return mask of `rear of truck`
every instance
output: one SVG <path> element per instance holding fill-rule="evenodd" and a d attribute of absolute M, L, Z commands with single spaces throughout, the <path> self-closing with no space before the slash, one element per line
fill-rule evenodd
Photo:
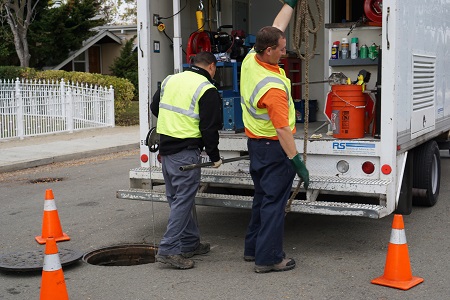
<path fill-rule="evenodd" d="M 319 112 L 318 121 L 310 123 L 298 123 L 296 137 L 297 150 L 306 149 L 306 163 L 310 173 L 310 185 L 307 191 L 301 188 L 297 190 L 298 178 L 293 183 L 294 198 L 290 207 L 291 212 L 332 215 L 359 216 L 373 218 L 381 218 L 397 210 L 401 213 L 409 213 L 413 196 L 426 199 L 430 189 L 420 187 L 432 184 L 432 196 L 437 199 L 440 164 L 433 143 L 443 142 L 445 134 L 450 130 L 450 104 L 445 98 L 450 89 L 445 84 L 445 73 L 449 66 L 447 48 L 444 44 L 449 33 L 444 18 L 448 5 L 435 5 L 433 1 L 414 1 L 414 5 L 407 5 L 400 1 L 383 1 L 381 23 L 359 26 L 352 29 L 352 24 L 333 24 L 332 1 L 325 1 L 325 26 L 320 44 L 325 55 L 313 59 L 322 60 L 318 65 L 323 67 L 323 78 L 340 71 L 354 80 L 362 68 L 371 73 L 371 82 L 366 84 L 366 92 L 378 105 L 372 109 L 363 109 L 366 116 L 372 112 L 375 118 L 366 124 L 350 123 L 350 126 L 365 126 L 363 136 L 355 138 L 339 138 L 334 124 L 320 126 L 328 122 L 321 112 L 327 113 L 330 86 L 326 83 L 321 85 L 323 89 L 316 89 Z M 196 197 L 196 204 L 219 207 L 252 208 L 253 183 L 249 174 L 249 161 L 244 159 L 222 165 L 219 169 L 203 168 L 200 189 Z M 150 152 L 146 144 L 148 130 L 157 122 L 149 114 L 147 101 L 141 101 L 141 166 L 130 171 L 130 189 L 118 191 L 117 198 L 165 202 L 164 182 L 157 152 Z M 154 1 L 138 1 L 140 99 L 150 99 L 158 83 L 166 76 L 159 75 L 161 61 L 153 51 L 155 36 L 161 36 L 152 25 L 152 10 L 169 15 L 179 11 L 179 1 L 173 1 L 173 8 L 169 3 L 158 4 Z M 381 50 L 382 56 L 374 60 L 360 59 L 344 61 L 330 61 L 332 43 L 347 35 L 351 38 L 357 36 L 361 44 L 377 44 Z M 247 141 L 244 134 L 225 128 L 221 133 L 219 148 L 224 159 L 247 156 Z M 174 49 L 181 48 L 181 26 L 185 20 L 174 20 Z M 175 53 L 170 65 L 174 68 L 165 75 L 183 69 L 181 56 Z M 409 29 L 414 28 L 427 37 L 427 44 L 419 43 L 419 37 Z M 419 160 L 435 166 L 431 170 L 414 167 Z M 435 11 L 435 17 L 424 11 L 430 7 L 444 7 L 444 11 Z M 432 178 L 425 183 L 417 176 L 421 172 L 428 172 Z M 422 129 L 417 126 L 417 119 L 422 119 Z M 229 102 L 224 100 L 224 115 Z M 414 14 L 421 16 L 415 19 Z"/>

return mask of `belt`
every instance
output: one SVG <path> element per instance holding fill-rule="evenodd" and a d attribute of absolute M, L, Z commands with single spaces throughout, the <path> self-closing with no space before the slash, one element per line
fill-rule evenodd
<path fill-rule="evenodd" d="M 263 138 L 258 138 L 260 139 L 254 138 L 249 138 L 250 141 L 255 142 L 279 142 L 279 140 L 275 140 Z"/>

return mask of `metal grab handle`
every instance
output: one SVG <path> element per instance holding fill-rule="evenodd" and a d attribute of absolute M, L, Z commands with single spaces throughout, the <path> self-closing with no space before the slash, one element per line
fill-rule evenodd
<path fill-rule="evenodd" d="M 387 48 L 389 51 L 390 47 L 390 43 L 388 33 L 389 35 L 389 21 L 390 11 L 390 7 L 387 7 L 386 24 L 386 34 Z"/>
<path fill-rule="evenodd" d="M 141 42 L 141 32 L 143 28 L 143 25 L 141 21 L 140 23 L 140 27 L 138 31 L 138 45 L 139 49 L 141 52 L 141 57 L 144 57 L 144 52 L 141 45 L 142 45 Z"/>
<path fill-rule="evenodd" d="M 190 170 L 197 168 L 213 166 L 214 164 L 214 162 L 205 162 L 207 163 L 203 163 L 187 165 L 179 167 L 180 172 L 181 171 L 185 171 Z M 245 155 L 245 156 L 236 157 L 234 158 L 222 159 L 222 163 L 227 163 L 242 160 L 247 160 L 249 159 L 249 155 Z"/>

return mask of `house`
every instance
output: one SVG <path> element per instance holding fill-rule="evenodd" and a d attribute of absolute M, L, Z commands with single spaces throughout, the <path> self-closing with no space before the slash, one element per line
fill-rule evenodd
<path fill-rule="evenodd" d="M 137 29 L 136 25 L 113 25 L 109 26 L 102 26 L 94 28 L 98 33 L 87 40 L 83 42 L 83 46 L 79 49 L 70 53 L 69 57 L 56 66 L 50 68 L 54 70 L 77 71 L 82 72 L 97 73 L 107 75 L 111 74 L 110 68 L 115 58 L 119 56 L 120 52 L 126 41 L 134 37 L 137 33 Z"/>

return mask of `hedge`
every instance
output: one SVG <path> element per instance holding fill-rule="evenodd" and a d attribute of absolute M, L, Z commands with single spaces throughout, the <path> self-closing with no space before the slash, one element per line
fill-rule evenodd
<path fill-rule="evenodd" d="M 14 66 L 0 66 L 0 79 L 3 80 L 14 80 L 17 78 L 31 78 L 35 75 L 37 71 L 34 69 L 30 68 L 26 68 Z"/>
<path fill-rule="evenodd" d="M 114 90 L 115 101 L 114 102 L 116 118 L 130 106 L 134 95 L 134 86 L 129 80 L 112 76 L 93 73 L 77 72 L 69 72 L 61 70 L 57 70 L 37 71 L 31 68 L 26 68 L 10 66 L 0 66 L 0 79 L 7 80 L 14 80 L 17 78 L 21 78 L 33 80 L 42 80 L 57 81 L 64 79 L 65 82 L 80 83 L 91 85 L 104 86 L 108 87 L 112 86 Z"/>

